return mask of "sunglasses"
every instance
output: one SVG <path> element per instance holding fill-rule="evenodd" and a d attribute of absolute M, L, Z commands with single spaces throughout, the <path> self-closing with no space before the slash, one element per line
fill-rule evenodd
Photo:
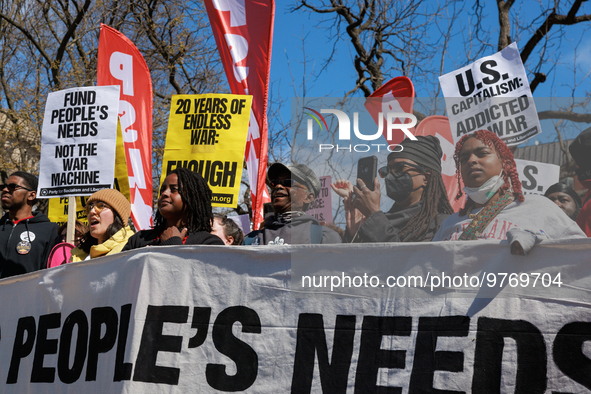
<path fill-rule="evenodd" d="M 379 169 L 378 172 L 381 178 L 385 178 L 389 173 L 396 175 L 404 173 L 405 167 L 410 167 L 418 170 L 424 173 L 425 171 L 423 167 L 409 163 L 405 162 L 398 162 L 393 165 L 384 166 Z"/>
<path fill-rule="evenodd" d="M 96 202 L 92 202 L 86 205 L 85 210 L 86 208 L 86 212 L 87 216 L 91 212 L 93 208 L 97 214 L 101 213 L 103 209 L 111 209 L 111 207 L 105 203 L 100 201 Z"/>
<path fill-rule="evenodd" d="M 280 185 L 282 186 L 291 188 L 292 187 L 297 187 L 308 190 L 307 189 L 304 185 L 293 179 L 289 179 L 279 180 L 274 179 L 269 181 L 270 186 L 274 188 Z"/>
<path fill-rule="evenodd" d="M 2 191 L 3 190 L 6 188 L 11 192 L 13 192 L 16 190 L 23 189 L 29 191 L 34 191 L 34 190 L 17 184 L 15 183 L 12 183 L 8 184 L 3 184 L 0 186 Z"/>

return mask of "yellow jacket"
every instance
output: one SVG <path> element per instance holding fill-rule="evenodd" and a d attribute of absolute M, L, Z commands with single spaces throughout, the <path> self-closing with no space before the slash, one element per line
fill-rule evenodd
<path fill-rule="evenodd" d="M 107 255 L 115 254 L 121 251 L 126 244 L 128 240 L 134 233 L 128 225 L 127 227 L 123 228 L 110 238 L 101 244 L 92 246 L 90 250 L 90 259 Z M 71 250 L 71 262 L 76 262 L 85 260 L 89 254 L 77 247 Z"/>

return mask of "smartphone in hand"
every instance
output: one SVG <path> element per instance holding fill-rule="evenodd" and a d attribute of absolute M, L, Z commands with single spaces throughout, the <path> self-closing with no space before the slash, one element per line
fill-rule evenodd
<path fill-rule="evenodd" d="M 374 181 L 377 175 L 377 166 L 378 160 L 376 156 L 372 155 L 373 156 L 366 157 L 359 159 L 357 169 L 357 178 L 361 179 L 365 184 L 369 190 L 374 191 Z"/>

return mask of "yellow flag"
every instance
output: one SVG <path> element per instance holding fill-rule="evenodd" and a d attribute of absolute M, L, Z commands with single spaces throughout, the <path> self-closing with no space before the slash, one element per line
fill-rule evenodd
<path fill-rule="evenodd" d="M 249 123 L 252 96 L 223 94 L 206 94 L 202 95 L 172 95 L 171 107 L 162 168 L 161 184 L 169 173 L 178 167 L 184 167 L 201 174 L 212 190 L 212 206 L 232 208 L 237 206 Z"/>
<path fill-rule="evenodd" d="M 120 123 L 118 120 L 117 131 L 115 163 L 115 171 L 114 188 L 118 190 L 130 201 L 130 191 L 127 170 L 127 166 L 121 127 Z M 49 198 L 48 215 L 50 221 L 57 223 L 61 225 L 67 223 L 68 215 L 68 198 Z M 87 217 L 85 209 L 86 203 L 89 196 L 77 197 L 76 198 L 76 219 L 81 221 L 87 225 Z"/>
<path fill-rule="evenodd" d="M 130 191 L 126 157 L 122 132 L 120 121 L 118 121 L 117 130 L 116 150 L 115 161 L 115 168 L 114 175 L 115 177 L 113 187 L 118 190 L 131 202 Z"/>

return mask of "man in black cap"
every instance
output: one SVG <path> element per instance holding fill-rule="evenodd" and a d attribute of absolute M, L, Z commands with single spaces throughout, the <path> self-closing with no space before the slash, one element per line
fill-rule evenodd
<path fill-rule="evenodd" d="M 299 164 L 287 166 L 281 163 L 275 163 L 268 169 L 268 183 L 271 188 L 271 199 L 274 215 L 269 215 L 265 220 L 263 229 L 251 232 L 245 238 L 244 245 L 278 245 L 301 244 L 325 244 L 342 243 L 341 238 L 335 231 L 320 225 L 316 219 L 304 213 L 319 193 L 321 188 L 319 180 L 312 170 L 303 164 Z"/>
<path fill-rule="evenodd" d="M 569 148 L 570 153 L 577 165 L 576 173 L 579 181 L 588 191 L 583 201 L 583 205 L 577 217 L 577 223 L 585 233 L 587 237 L 591 237 L 591 128 L 588 128 L 580 133 L 571 144 Z"/>
<path fill-rule="evenodd" d="M 416 136 L 417 140 L 406 139 L 400 145 L 402 150 L 388 154 L 388 166 L 379 169 L 380 176 L 385 179 L 387 195 L 396 202 L 386 214 L 380 210 L 380 201 L 381 197 L 379 180 L 375 179 L 374 191 L 369 190 L 361 179 L 357 179 L 357 185 L 345 200 L 347 225 L 346 240 L 352 242 L 427 242 L 431 240 L 441 224 L 453 211 L 448 199 L 441 175 L 441 166 L 442 150 L 438 139 L 433 136 Z"/>

